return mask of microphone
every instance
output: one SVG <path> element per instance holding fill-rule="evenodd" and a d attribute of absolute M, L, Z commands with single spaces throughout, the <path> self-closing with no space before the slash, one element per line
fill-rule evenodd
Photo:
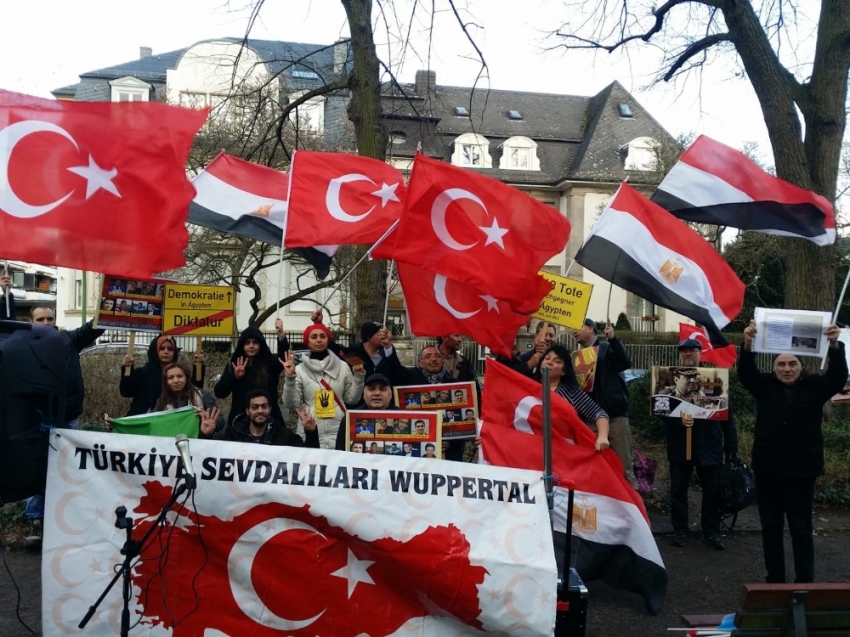
<path fill-rule="evenodd" d="M 183 463 L 185 474 L 185 482 L 188 489 L 196 489 L 196 480 L 189 452 L 189 440 L 185 434 L 178 434 L 175 438 L 175 443 Z"/>

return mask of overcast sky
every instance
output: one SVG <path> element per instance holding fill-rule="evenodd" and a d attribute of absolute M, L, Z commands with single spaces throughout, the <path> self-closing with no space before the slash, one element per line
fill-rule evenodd
<path fill-rule="evenodd" d="M 636 47 L 628 54 L 545 52 L 553 43 L 544 36 L 572 14 L 555 0 L 457 0 L 466 18 L 476 25 L 469 27 L 489 66 L 489 86 L 493 88 L 592 96 L 614 80 L 620 81 L 672 134 L 703 133 L 738 148 L 750 140 L 760 143 L 764 159 L 772 163 L 765 126 L 753 91 L 746 79 L 735 79 L 740 70 L 733 56 L 721 56 L 702 76 L 677 85 L 648 86 L 654 70 L 651 49 Z M 50 97 L 49 90 L 77 82 L 79 73 L 135 59 L 141 46 L 151 46 L 155 54 L 182 48 L 202 39 L 245 34 L 251 0 L 146 0 L 140 3 L 117 0 L 28 0 L 24 2 L 4 2 L 0 34 L 0 88 Z M 429 55 L 428 20 L 421 2 L 411 28 L 411 45 L 404 51 L 395 37 L 388 38 L 381 18 L 376 32 L 379 56 L 392 62 L 402 81 L 412 82 L 415 71 L 427 65 L 437 73 L 438 85 L 469 85 L 474 81 L 480 65 L 445 0 L 436 0 L 437 12 Z M 256 38 L 326 44 L 349 34 L 340 0 L 268 0 L 251 34 Z M 796 47 L 786 47 L 783 56 L 806 50 L 812 39 L 803 9 L 816 10 L 816 0 L 801 0 Z M 405 9 L 405 15 L 387 17 L 397 34 L 396 20 L 405 30 L 410 22 L 410 1 L 398 0 L 393 5 Z"/>

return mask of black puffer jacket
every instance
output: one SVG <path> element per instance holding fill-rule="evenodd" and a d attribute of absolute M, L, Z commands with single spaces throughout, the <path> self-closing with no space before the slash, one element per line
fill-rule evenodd
<path fill-rule="evenodd" d="M 265 444 L 276 446 L 308 447 L 319 448 L 319 439 L 316 431 L 306 432 L 306 442 L 298 435 L 272 418 L 268 425 L 265 435 L 262 440 L 257 440 L 250 434 L 248 417 L 244 410 L 233 422 L 226 427 L 222 439 L 228 441 Z M 201 434 L 201 438 L 209 438 L 213 437 Z"/>
<path fill-rule="evenodd" d="M 285 423 L 280 409 L 279 398 L 279 381 L 283 369 L 279 361 L 289 349 L 289 339 L 278 340 L 278 350 L 277 355 L 272 354 L 261 331 L 257 327 L 249 326 L 241 333 L 235 350 L 229 363 L 227 363 L 219 380 L 214 388 L 214 395 L 220 399 L 232 396 L 231 408 L 227 418 L 228 425 L 232 424 L 237 416 L 245 413 L 245 400 L 248 393 L 255 389 L 265 389 L 272 396 L 271 416 L 278 423 Z M 241 357 L 245 357 L 244 344 L 248 338 L 256 339 L 260 344 L 260 351 L 249 363 L 242 378 L 237 379 L 233 372 L 233 364 Z"/>
<path fill-rule="evenodd" d="M 631 368 L 632 362 L 622 342 L 615 337 L 609 341 L 596 341 L 592 346 L 598 346 L 596 369 L 593 389 L 590 395 L 608 414 L 610 418 L 628 416 L 629 398 L 629 392 L 622 372 Z"/>
<path fill-rule="evenodd" d="M 822 432 L 823 404 L 844 387 L 848 374 L 843 342 L 837 347 L 828 349 L 828 368 L 825 374 L 803 374 L 794 385 L 785 385 L 772 373 L 760 373 L 756 366 L 754 353 L 741 349 L 738 361 L 738 374 L 741 383 L 756 399 L 756 417 L 752 461 L 753 471 L 762 474 L 793 478 L 822 476 L 824 469 L 823 440 Z"/>

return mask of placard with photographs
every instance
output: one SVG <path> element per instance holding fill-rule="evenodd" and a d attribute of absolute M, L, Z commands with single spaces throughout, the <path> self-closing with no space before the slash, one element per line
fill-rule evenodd
<path fill-rule="evenodd" d="M 402 410 L 349 410 L 346 414 L 346 449 L 352 452 L 370 454 L 402 456 L 421 458 L 442 458 L 441 421 L 441 413 L 434 411 L 421 411 L 415 414 L 409 414 Z"/>
<path fill-rule="evenodd" d="M 653 366 L 651 372 L 651 413 L 656 416 L 680 417 L 685 414 L 699 419 L 728 420 L 728 403 L 729 373 L 728 369 L 691 367 L 663 367 Z"/>
<path fill-rule="evenodd" d="M 107 274 L 103 278 L 95 323 L 95 328 L 108 329 L 115 329 L 157 333 L 162 331 L 162 316 L 163 292 L 165 285 L 170 280 L 153 278 L 143 280 L 126 278 Z"/>
<path fill-rule="evenodd" d="M 442 439 L 458 439 L 475 438 L 479 412 L 476 389 L 473 381 L 456 383 L 394 387 L 396 405 L 404 409 L 413 411 L 428 410 L 438 410 L 442 416 Z"/>

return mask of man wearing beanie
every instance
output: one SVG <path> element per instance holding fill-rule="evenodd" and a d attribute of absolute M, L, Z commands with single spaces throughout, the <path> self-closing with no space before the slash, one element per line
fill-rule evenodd
<path fill-rule="evenodd" d="M 374 321 L 366 321 L 361 327 L 360 333 L 361 343 L 345 349 L 346 359 L 353 355 L 361 359 L 367 376 L 377 373 L 382 374 L 395 381 L 390 371 L 397 359 L 397 355 L 392 344 L 392 339 L 389 330 L 381 324 Z"/>

